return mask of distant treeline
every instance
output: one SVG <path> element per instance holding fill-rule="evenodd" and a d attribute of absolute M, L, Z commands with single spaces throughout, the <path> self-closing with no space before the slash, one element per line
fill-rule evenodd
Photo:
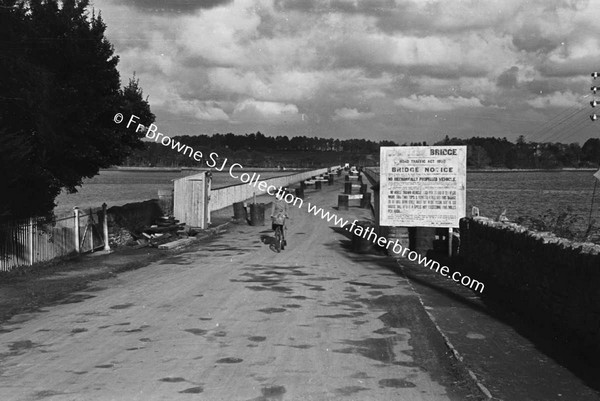
<path fill-rule="evenodd" d="M 449 138 L 447 135 L 443 140 L 434 145 L 467 145 L 467 166 L 473 168 L 484 168 L 535 169 L 551 169 L 568 167 L 572 168 L 583 167 L 597 167 L 600 162 L 600 139 L 590 138 L 581 146 L 577 143 L 566 144 L 560 143 L 546 143 L 526 142 L 523 136 L 519 137 L 515 144 L 504 138 L 492 138 L 475 137 L 468 139 Z"/>
<path fill-rule="evenodd" d="M 397 146 L 393 141 L 382 141 L 378 142 L 362 139 L 350 139 L 346 140 L 299 136 L 290 138 L 286 136 L 268 137 L 258 132 L 244 135 L 223 134 L 188 136 L 190 135 L 172 137 L 173 139 L 200 151 L 206 156 L 211 152 L 217 152 L 220 158 L 227 158 L 245 166 L 266 167 L 313 167 L 347 162 L 357 164 L 373 164 L 378 162 L 380 146 Z M 134 152 L 127 160 L 125 165 L 136 166 L 195 166 L 199 163 L 159 143 L 151 142 L 146 142 L 144 149 Z"/>
<path fill-rule="evenodd" d="M 312 167 L 335 164 L 350 163 L 362 165 L 376 165 L 379 161 L 379 147 L 384 146 L 399 146 L 393 141 L 375 141 L 364 139 L 349 139 L 345 140 L 302 136 L 289 138 L 285 136 L 268 137 L 258 132 L 245 135 L 223 134 L 188 136 L 178 136 L 173 139 L 203 152 L 205 156 L 212 152 L 218 153 L 220 158 L 228 158 L 245 166 L 266 167 Z M 467 145 L 467 165 L 471 168 L 502 168 L 519 169 L 536 168 L 547 169 L 569 167 L 596 167 L 600 162 L 600 139 L 594 138 L 587 140 L 582 147 L 577 143 L 567 144 L 526 142 L 521 135 L 514 144 L 505 138 L 491 138 L 475 137 L 468 139 L 451 138 L 447 136 L 432 145 Z M 196 166 L 197 162 L 159 143 L 146 142 L 144 148 L 136 151 L 127 159 L 124 165 L 135 166 Z M 426 141 L 401 144 L 414 146 L 427 145 Z"/>

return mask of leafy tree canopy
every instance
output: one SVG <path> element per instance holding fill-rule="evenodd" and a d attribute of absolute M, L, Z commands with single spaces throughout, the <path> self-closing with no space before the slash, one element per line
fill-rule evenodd
<path fill-rule="evenodd" d="M 49 214 L 53 210 L 55 197 L 64 189 L 74 193 L 84 178 L 96 175 L 100 169 L 119 164 L 135 149 L 142 147 L 142 133 L 136 133 L 114 123 L 112 119 L 117 111 L 127 116 L 132 113 L 142 117 L 140 122 L 148 124 L 154 121 L 154 117 L 135 77 L 122 89 L 117 67 L 119 60 L 105 34 L 106 27 L 100 15 L 89 12 L 89 0 L 32 0 L 28 1 L 0 0 L 0 177 L 3 195 L 0 199 L 0 219 L 24 217 Z"/>

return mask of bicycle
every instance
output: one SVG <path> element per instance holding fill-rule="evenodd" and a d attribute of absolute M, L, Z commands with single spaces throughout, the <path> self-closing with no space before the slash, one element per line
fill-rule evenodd
<path fill-rule="evenodd" d="M 275 245 L 275 250 L 279 253 L 283 248 L 284 247 L 283 240 L 282 226 L 278 225 L 275 230 L 274 236 L 275 240 L 274 247 Z"/>
<path fill-rule="evenodd" d="M 275 217 L 272 217 L 272 225 L 274 228 L 274 241 L 272 245 L 276 252 L 281 252 L 284 248 L 286 244 L 286 240 L 284 239 L 285 219 L 288 216 L 279 216 Z"/>

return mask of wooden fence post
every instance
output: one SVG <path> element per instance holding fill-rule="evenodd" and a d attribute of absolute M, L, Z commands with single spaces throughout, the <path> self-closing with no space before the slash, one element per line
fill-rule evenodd
<path fill-rule="evenodd" d="M 86 232 L 89 228 L 90 234 L 90 250 L 92 254 L 94 251 L 94 241 L 93 236 L 94 230 L 93 211 L 91 207 L 89 210 L 88 222 L 87 223 Z"/>
<path fill-rule="evenodd" d="M 34 258 L 33 241 L 33 236 L 34 218 L 31 217 L 29 220 L 28 227 L 28 262 L 29 266 L 32 266 L 34 261 L 33 258 Z"/>
<path fill-rule="evenodd" d="M 104 251 L 110 251 L 109 240 L 108 228 L 107 213 L 107 204 L 103 202 L 102 206 L 103 216 L 103 226 L 104 246 Z"/>
<path fill-rule="evenodd" d="M 453 250 L 452 249 L 453 229 L 454 228 L 450 227 L 448 229 L 448 256 L 451 257 L 452 257 Z"/>
<path fill-rule="evenodd" d="M 74 213 L 74 223 L 75 251 L 80 254 L 80 240 L 79 235 L 80 237 L 79 228 L 79 210 L 77 206 L 76 205 L 73 209 Z"/>
<path fill-rule="evenodd" d="M 204 211 L 204 223 L 206 228 L 211 224 L 210 203 L 211 196 L 212 180 L 212 173 L 209 171 L 205 173 L 204 180 L 205 184 Z"/>

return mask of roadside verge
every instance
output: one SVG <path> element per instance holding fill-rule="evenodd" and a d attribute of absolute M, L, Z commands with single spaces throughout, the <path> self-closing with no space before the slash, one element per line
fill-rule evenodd
<path fill-rule="evenodd" d="M 186 247 L 192 244 L 210 240 L 226 231 L 231 223 L 227 222 L 206 230 L 191 241 L 166 250 L 148 247 L 141 247 L 135 248 L 122 246 L 109 253 L 100 252 L 81 255 L 70 259 L 56 260 L 28 268 L 18 269 L 0 275 L 0 325 L 16 314 L 39 311 L 40 308 L 64 303 L 79 302 L 77 292 L 92 286 L 95 281 L 106 279 L 116 278 L 119 273 L 142 268 L 169 255 L 177 254 L 184 251 Z"/>

